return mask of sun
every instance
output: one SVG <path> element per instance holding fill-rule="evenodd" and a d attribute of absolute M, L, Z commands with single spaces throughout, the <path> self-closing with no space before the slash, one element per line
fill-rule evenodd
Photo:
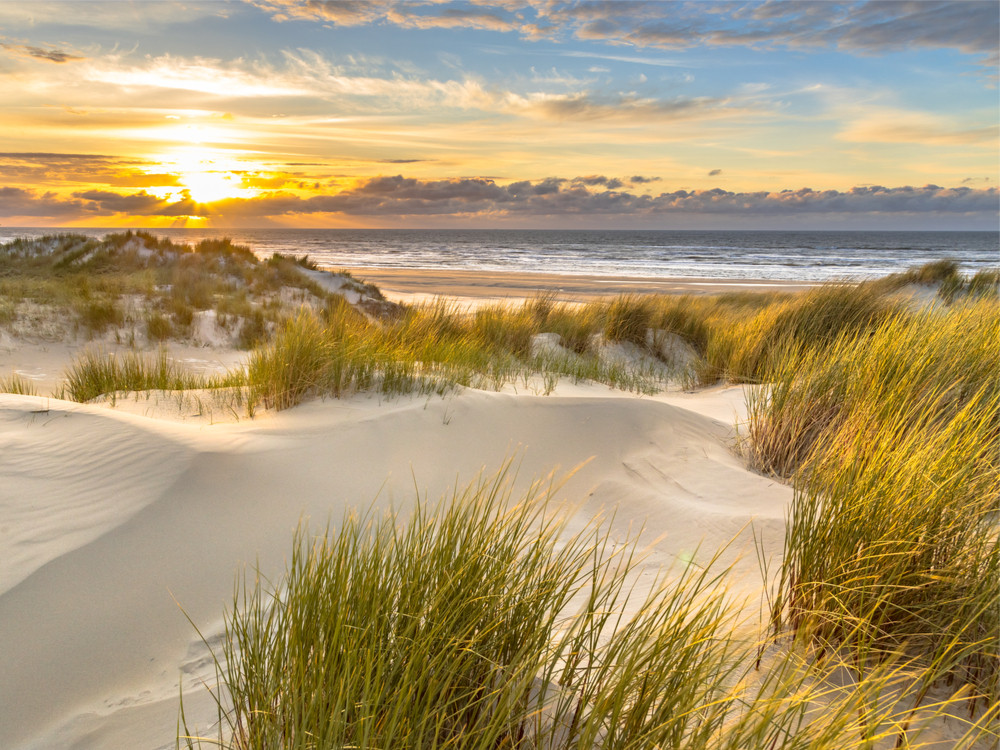
<path fill-rule="evenodd" d="M 183 189 L 187 190 L 192 200 L 198 203 L 209 203 L 229 198 L 243 197 L 246 191 L 241 187 L 238 175 L 227 172 L 211 171 L 198 171 L 196 172 L 182 172 L 179 180 Z"/>
<path fill-rule="evenodd" d="M 224 153 L 197 147 L 178 149 L 170 158 L 161 160 L 164 166 L 177 175 L 176 187 L 187 192 L 191 199 L 197 203 L 209 203 L 232 198 L 247 198 L 255 196 L 259 192 L 244 186 L 242 177 L 245 172 L 243 166 Z"/>

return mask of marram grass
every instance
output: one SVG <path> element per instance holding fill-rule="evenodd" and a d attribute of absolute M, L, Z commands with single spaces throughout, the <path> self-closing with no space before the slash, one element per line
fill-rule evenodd
<path fill-rule="evenodd" d="M 97 349 L 88 349 L 74 361 L 65 374 L 65 383 L 59 396 L 83 403 L 105 395 L 115 396 L 121 393 L 148 391 L 180 391 L 200 389 L 240 388 L 244 383 L 244 376 L 238 372 L 216 378 L 205 378 L 188 373 L 171 360 L 163 350 L 147 355 L 133 351 L 110 353 Z"/>
<path fill-rule="evenodd" d="M 351 308 L 341 298 L 327 296 L 323 310 L 304 310 L 276 318 L 249 303 L 245 288 L 223 289 L 200 272 L 222 258 L 203 248 L 196 253 L 180 254 L 169 304 L 161 311 L 151 311 L 145 324 L 149 338 L 161 339 L 190 328 L 194 312 L 214 298 L 220 322 L 237 317 L 241 345 L 258 347 L 250 356 L 252 402 L 285 409 L 308 397 L 374 390 L 390 394 L 440 392 L 459 385 L 495 389 L 539 374 L 550 387 L 560 378 L 604 382 L 614 387 L 645 393 L 661 389 L 667 377 L 686 384 L 725 381 L 763 383 L 780 380 L 791 355 L 820 357 L 843 341 L 848 349 L 885 325 L 905 326 L 910 319 L 921 318 L 892 297 L 886 284 L 826 285 L 802 294 L 736 294 L 707 297 L 623 296 L 574 306 L 543 296 L 522 304 L 496 304 L 468 313 L 442 301 L 400 310 L 376 320 Z M 604 342 L 629 343 L 653 359 L 663 356 L 653 344 L 667 334 L 677 335 L 691 347 L 697 359 L 685 365 L 665 361 L 659 371 L 630 369 L 601 356 Z M 248 289 L 276 289 L 297 273 L 291 260 L 283 259 L 245 269 Z M 565 355 L 533 352 L 531 339 L 541 333 L 557 335 Z"/>
<path fill-rule="evenodd" d="M 239 579 L 217 663 L 219 727 L 216 737 L 195 737 L 187 727 L 178 742 L 190 747 L 215 746 L 233 749 L 517 748 L 532 749 L 647 748 L 705 749 L 772 748 L 918 747 L 927 724 L 955 708 L 953 698 L 914 709 L 912 689 L 922 678 L 911 662 L 897 658 L 867 665 L 857 672 L 834 653 L 823 661 L 810 658 L 804 643 L 783 643 L 761 673 L 752 670 L 756 644 L 736 635 L 736 610 L 725 589 L 726 572 L 690 565 L 642 588 L 637 540 L 614 539 L 600 520 L 572 534 L 548 484 L 536 484 L 521 498 L 512 497 L 506 469 L 432 505 L 420 500 L 412 514 L 349 515 L 317 537 L 300 527 L 285 576 L 272 586 L 257 570 Z M 957 748 L 990 738 L 992 713 L 975 722 L 954 718 L 969 731 Z"/>
<path fill-rule="evenodd" d="M 6 377 L 0 377 L 0 393 L 7 393 L 21 395 L 28 395 L 32 396 L 39 395 L 34 383 L 29 379 L 15 372 Z"/>
<path fill-rule="evenodd" d="M 921 313 L 889 318 L 864 336 L 844 336 L 823 351 L 787 350 L 770 387 L 757 392 L 753 400 L 747 443 L 750 460 L 761 469 L 796 478 L 779 589 L 773 610 L 775 626 L 808 633 L 863 662 L 902 655 L 913 656 L 926 665 L 925 692 L 938 682 L 969 686 L 969 694 L 993 706 L 1000 698 L 1000 547 L 997 530 L 1000 507 L 1000 306 L 995 299 L 984 298 Z"/>
<path fill-rule="evenodd" d="M 611 553 L 607 535 L 598 528 L 554 546 L 560 528 L 543 512 L 506 516 L 510 507 L 524 514 L 539 498 L 516 504 L 487 482 L 432 511 L 420 509 L 412 527 L 397 517 L 346 520 L 339 531 L 310 544 L 302 531 L 286 581 L 274 589 L 245 584 L 231 617 L 219 695 L 224 731 L 213 741 L 228 747 L 509 747 L 844 748 L 922 747 L 926 727 L 943 718 L 965 732 L 953 747 L 996 747 L 1000 725 L 1000 550 L 997 521 L 1000 504 L 1000 305 L 988 294 L 917 313 L 879 300 L 872 290 L 832 288 L 796 298 L 691 300 L 688 309 L 674 300 L 644 301 L 643 319 L 664 330 L 681 333 L 705 356 L 702 372 L 770 383 L 752 392 L 750 428 L 743 444 L 756 467 L 796 480 L 784 557 L 772 603 L 773 641 L 752 645 L 734 635 L 734 612 L 723 591 L 725 575 L 688 570 L 626 609 L 634 550 Z M 342 320 L 337 355 L 327 351 L 301 390 L 374 386 L 397 364 L 392 387 L 471 381 L 489 371 L 501 382 L 536 325 L 583 326 L 583 353 L 606 323 L 597 306 L 584 307 L 584 316 L 541 299 L 512 314 L 510 329 L 500 308 L 458 319 L 443 307 L 415 311 L 399 327 L 352 339 L 353 324 Z M 342 645 L 320 627 L 319 642 L 289 644 L 309 628 L 288 625 L 299 610 L 348 639 L 379 636 L 359 649 Z M 348 659 L 335 670 L 312 670 L 317 658 Z M 293 716 L 323 717 L 317 727 L 282 722 Z M 337 592 L 326 615 L 319 607 L 327 585 Z M 517 633 L 520 650 L 498 636 L 500 631 Z M 443 596 L 453 605 L 445 614 L 433 609 Z M 760 653 L 767 655 L 758 674 L 749 667 Z M 470 580 L 455 581 L 450 571 L 468 571 Z M 542 592 L 519 585 L 549 581 Z M 334 378 L 325 370 L 333 360 L 341 363 Z"/>

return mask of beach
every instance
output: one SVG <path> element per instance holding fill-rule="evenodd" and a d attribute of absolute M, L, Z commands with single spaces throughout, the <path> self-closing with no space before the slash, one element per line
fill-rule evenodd
<path fill-rule="evenodd" d="M 231 610 L 238 576 L 278 581 L 286 568 L 297 530 L 334 531 L 347 514 L 394 510 L 402 517 L 510 464 L 514 499 L 539 480 L 553 479 L 567 534 L 581 531 L 601 517 L 615 546 L 633 538 L 642 552 L 635 571 L 634 596 L 621 612 L 628 618 L 658 578 L 712 563 L 721 572 L 740 623 L 737 634 L 751 643 L 765 634 L 761 593 L 781 564 L 792 486 L 749 466 L 740 441 L 747 431 L 748 404 L 759 387 L 721 383 L 692 390 L 675 381 L 654 394 L 641 395 L 598 383 L 524 375 L 490 391 L 472 387 L 404 395 L 373 391 L 310 399 L 282 412 L 263 408 L 251 417 L 202 393 L 140 392 L 81 404 L 47 395 L 0 394 L 0 531 L 5 557 L 0 586 L 0 746 L 14 750 L 113 748 L 164 750 L 175 747 L 182 699 L 184 725 L 197 736 L 218 737 L 215 661 L 225 640 L 223 615 Z M 355 268 L 356 279 L 377 284 L 391 301 L 408 303 L 444 299 L 472 307 L 553 295 L 562 301 L 582 303 L 616 294 L 668 293 L 702 296 L 723 291 L 803 291 L 809 284 L 675 280 Z M 0 367 L 25 374 L 47 391 L 56 387 L 70 361 L 90 345 L 85 342 L 21 341 L 7 335 L 0 346 Z M 208 340 L 167 343 L 173 358 L 209 374 L 239 365 L 249 355 Z M 952 747 L 963 726 L 956 721 L 937 732 L 938 748 Z M 306 270 L 320 285 L 347 295 L 344 279 Z"/>
<path fill-rule="evenodd" d="M 361 279 L 373 283 L 394 299 L 409 303 L 422 303 L 441 297 L 478 305 L 494 301 L 518 301 L 546 294 L 563 301 L 583 302 L 602 297 L 626 294 L 675 294 L 703 295 L 730 292 L 798 292 L 817 286 L 819 282 L 757 279 L 661 278 L 469 270 L 453 269 L 369 268 L 344 269 Z"/>
<path fill-rule="evenodd" d="M 238 571 L 257 565 L 266 576 L 279 576 L 300 522 L 320 530 L 352 509 L 412 507 L 417 494 L 432 499 L 512 460 L 517 465 L 517 492 L 538 478 L 574 472 L 559 494 L 579 528 L 599 513 L 608 514 L 621 537 L 642 526 L 653 546 L 643 565 L 649 574 L 693 557 L 708 557 L 732 541 L 726 561 L 736 563 L 748 597 L 760 588 L 747 525 L 752 521 L 771 554 L 779 554 L 790 487 L 748 471 L 734 451 L 735 430 L 747 413 L 743 387 L 721 386 L 694 394 L 675 389 L 659 396 L 637 397 L 600 385 L 562 384 L 548 397 L 529 382 L 495 393 L 466 389 L 442 397 L 358 395 L 305 403 L 291 410 L 235 421 L 222 414 L 181 413 L 167 395 L 120 398 L 116 404 L 84 405 L 44 396 L 0 395 L 1 474 L 0 521 L 6 558 L 0 587 L 0 674 L 0 745 L 6 748 L 173 748 L 181 687 L 187 720 L 209 734 L 217 717 L 205 684 L 214 684 L 213 664 L 197 630 L 215 645 Z M 535 296 L 559 288 L 576 299 L 643 288 L 628 280 L 426 272 L 394 275 L 357 269 L 358 278 L 385 283 L 388 297 L 426 294 L 468 300 Z M 21 343 L 6 339 L 4 368 L 36 373 L 37 382 L 52 386 L 81 346 Z M 231 349 L 180 349 L 177 356 L 223 366 L 242 356 Z"/>
<path fill-rule="evenodd" d="M 1000 750 L 1000 145 L 997 106 L 998 0 L 804 2 L 594 2 L 590 0 L 199 0 L 195 2 L 0 1 L 0 569 L 0 750 Z"/>
<path fill-rule="evenodd" d="M 270 577 L 280 575 L 297 525 L 306 520 L 317 530 L 351 510 L 376 505 L 411 508 L 416 490 L 432 499 L 514 459 L 520 488 L 535 478 L 579 468 L 560 493 L 580 526 L 600 512 L 612 514 L 618 535 L 645 525 L 650 541 L 662 535 L 644 564 L 651 573 L 685 555 L 708 556 L 734 538 L 731 559 L 740 557 L 748 593 L 758 587 L 746 525 L 752 520 L 773 554 L 779 552 L 790 487 L 747 471 L 732 451 L 733 429 L 744 411 L 742 388 L 723 388 L 697 395 L 635 399 L 596 386 L 573 388 L 554 396 L 467 391 L 445 398 L 403 398 L 387 401 L 369 396 L 309 403 L 280 414 L 237 424 L 182 423 L 133 415 L 121 409 L 75 404 L 42 397 L 2 396 L 4 547 L 8 556 L 0 598 L 3 685 L 0 706 L 0 744 L 8 748 L 95 747 L 173 748 L 181 685 L 187 720 L 210 734 L 216 711 L 201 681 L 214 684 L 212 662 L 189 617 L 211 643 L 218 643 L 221 613 L 229 606 L 237 570 L 254 565 Z"/>

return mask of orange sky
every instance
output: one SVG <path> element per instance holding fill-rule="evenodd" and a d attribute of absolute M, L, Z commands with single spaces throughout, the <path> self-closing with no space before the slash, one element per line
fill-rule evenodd
<path fill-rule="evenodd" d="M 997 221 L 998 146 L 996 68 L 999 5 L 995 2 L 717 3 L 442 2 L 318 4 L 302 0 L 234 0 L 227 2 L 44 2 L 0 4 L 0 75 L 5 93 L 0 122 L 0 223 L 9 226 L 532 226 L 993 228 Z"/>

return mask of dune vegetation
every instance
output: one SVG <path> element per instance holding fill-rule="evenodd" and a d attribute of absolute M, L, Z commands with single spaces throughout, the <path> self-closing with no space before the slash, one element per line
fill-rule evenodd
<path fill-rule="evenodd" d="M 0 276 L 0 324 L 11 325 L 45 297 L 72 311 L 79 331 L 143 321 L 146 342 L 177 335 L 191 310 L 231 317 L 255 344 L 243 368 L 210 380 L 180 372 L 162 353 L 87 354 L 70 366 L 62 395 L 82 401 L 128 391 L 212 389 L 238 400 L 247 410 L 288 408 L 308 398 L 372 391 L 388 394 L 439 393 L 461 386 L 495 389 L 524 384 L 550 392 L 561 378 L 594 381 L 645 394 L 679 381 L 689 388 L 723 382 L 749 383 L 750 421 L 740 429 L 738 447 L 752 468 L 794 484 L 782 565 L 767 574 L 765 628 L 750 638 L 725 592 L 726 570 L 674 569 L 647 595 L 631 591 L 637 548 L 614 546 L 601 525 L 567 536 L 543 486 L 525 498 L 510 498 L 502 474 L 408 517 L 350 517 L 323 532 L 302 528 L 284 577 L 271 587 L 260 572 L 241 580 L 219 662 L 220 735 L 205 742 L 231 748 L 413 747 L 570 748 L 765 748 L 919 747 L 923 728 L 944 715 L 967 731 L 956 747 L 998 747 L 1000 732 L 1000 311 L 995 270 L 965 278 L 947 261 L 867 284 L 830 284 L 806 293 L 620 297 L 575 306 L 547 297 L 464 312 L 443 302 L 417 307 L 364 307 L 314 284 L 294 258 L 258 259 L 229 245 L 162 249 L 146 236 L 120 234 L 106 253 L 65 238 L 50 239 L 47 254 L 4 245 L 3 252 L 24 257 Z M 905 293 L 923 284 L 940 291 L 931 305 Z M 134 293 L 146 298 L 141 319 L 121 302 Z M 13 376 L 0 387 L 26 393 L 31 384 Z M 299 285 L 304 297 L 294 300 L 280 289 Z"/>
<path fill-rule="evenodd" d="M 783 562 L 766 597 L 772 629 L 755 640 L 738 635 L 732 603 L 724 597 L 726 571 L 677 571 L 635 608 L 626 596 L 629 565 L 610 561 L 608 538 L 598 529 L 550 550 L 552 526 L 526 523 L 537 499 L 497 503 L 497 488 L 481 486 L 416 519 L 345 519 L 337 531 L 309 540 L 303 531 L 284 583 L 272 590 L 246 585 L 234 605 L 220 683 L 232 709 L 221 716 L 228 748 L 311 747 L 312 737 L 331 737 L 317 747 L 587 747 L 768 748 L 920 747 L 922 730 L 943 717 L 968 729 L 955 747 L 995 747 L 1000 738 L 1000 303 L 964 281 L 965 294 L 916 309 L 884 282 L 854 286 L 831 285 L 800 295 L 616 299 L 574 308 L 539 299 L 519 307 L 458 316 L 441 307 L 418 309 L 361 339 L 348 339 L 345 319 L 297 318 L 250 361 L 249 382 L 278 384 L 258 397 L 280 408 L 306 395 L 376 387 L 393 392 L 461 383 L 494 385 L 553 364 L 530 359 L 530 343 L 538 333 L 559 331 L 566 355 L 600 362 L 593 348 L 602 341 L 623 341 L 654 355 L 656 338 L 676 334 L 697 354 L 686 366 L 690 384 L 725 380 L 767 384 L 751 391 L 751 419 L 739 444 L 751 466 L 794 483 Z M 266 376 L 282 362 L 296 362 L 297 382 Z M 408 610 L 404 602 L 450 602 L 446 612 Z M 305 613 L 316 627 L 307 634 L 282 620 Z M 481 570 L 500 558 L 493 545 L 517 551 L 504 567 Z M 520 634 L 505 650 L 494 641 L 508 631 Z M 477 549 L 465 548 L 464 530 L 475 528 Z M 362 352 L 363 372 L 343 351 Z M 353 585 L 375 587 L 381 594 L 353 592 Z M 509 511 L 520 540 L 510 540 Z M 598 370 L 588 376 L 621 385 Z M 317 667 L 317 652 L 336 662 Z M 549 580 L 549 565 L 567 565 Z M 386 622 L 377 633 L 360 624 Z M 433 570 L 412 571 L 417 559 Z"/>
<path fill-rule="evenodd" d="M 130 231 L 97 239 L 75 234 L 52 235 L 36 239 L 17 239 L 0 246 L 0 325 L 21 337 L 46 340 L 107 338 L 112 342 L 141 346 L 172 339 L 181 340 L 191 337 L 198 318 L 208 315 L 229 341 L 241 348 L 250 349 L 302 305 L 320 308 L 335 296 L 299 270 L 314 268 L 307 259 L 277 254 L 262 262 L 249 248 L 234 244 L 229 239 L 205 240 L 192 247 L 141 231 Z"/>
<path fill-rule="evenodd" d="M 317 536 L 301 528 L 284 578 L 270 586 L 255 570 L 240 579 L 218 662 L 219 737 L 181 736 L 188 747 L 267 748 L 651 748 L 773 748 L 920 747 L 920 735 L 935 718 L 963 713 L 972 694 L 967 689 L 918 707 L 912 691 L 926 673 L 916 660 L 898 654 L 860 664 L 848 653 L 835 649 L 819 660 L 814 642 L 823 634 L 769 641 L 778 655 L 760 670 L 754 665 L 761 643 L 738 633 L 738 612 L 725 588 L 726 570 L 695 566 L 677 567 L 645 590 L 634 586 L 641 555 L 636 540 L 612 540 L 602 519 L 571 535 L 552 497 L 552 483 L 537 483 L 523 498 L 510 497 L 509 467 L 433 504 L 421 503 L 413 515 L 349 515 Z M 996 705 L 972 721 L 952 717 L 967 730 L 957 746 L 968 747 L 991 737 Z"/>

